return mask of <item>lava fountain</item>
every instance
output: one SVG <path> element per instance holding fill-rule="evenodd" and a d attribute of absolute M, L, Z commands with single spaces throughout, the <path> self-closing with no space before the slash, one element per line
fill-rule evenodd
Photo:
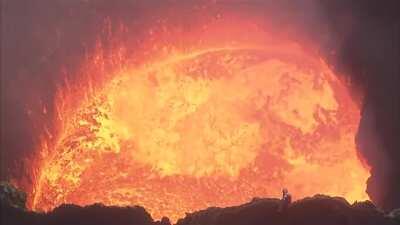
<path fill-rule="evenodd" d="M 365 190 L 369 172 L 357 153 L 354 139 L 360 119 L 359 108 L 352 100 L 347 86 L 334 74 L 321 58 L 293 42 L 283 42 L 278 45 L 244 43 L 213 45 L 172 52 L 162 59 L 150 61 L 138 66 L 129 66 L 114 73 L 112 78 L 86 98 L 77 99 L 73 107 L 69 107 L 59 99 L 57 103 L 62 125 L 54 143 L 43 161 L 36 184 L 32 204 L 32 209 L 49 210 L 63 203 L 84 205 L 100 202 L 107 205 L 142 205 L 155 217 L 169 216 L 173 221 L 189 212 L 212 206 L 229 206 L 244 203 L 254 197 L 278 196 L 282 187 L 287 187 L 296 199 L 319 193 L 342 196 L 351 201 L 368 199 Z"/>

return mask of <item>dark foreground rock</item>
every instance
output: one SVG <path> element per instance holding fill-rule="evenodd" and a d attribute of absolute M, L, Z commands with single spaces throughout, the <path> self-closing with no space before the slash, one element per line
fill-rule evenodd
<path fill-rule="evenodd" d="M 388 215 L 388 217 L 396 221 L 400 224 L 400 208 L 396 209 L 395 209 L 391 211 Z"/>
<path fill-rule="evenodd" d="M 26 195 L 23 191 L 19 190 L 11 184 L 6 182 L 0 182 L 0 225 L 170 225 L 168 218 L 164 218 L 160 221 L 154 221 L 148 212 L 144 208 L 139 206 L 127 207 L 105 206 L 101 204 L 96 204 L 83 207 L 71 204 L 64 204 L 47 213 L 32 212 L 26 210 Z"/>
<path fill-rule="evenodd" d="M 295 202 L 284 212 L 278 212 L 279 203 L 279 199 L 256 199 L 246 204 L 238 206 L 225 208 L 211 208 L 186 215 L 186 217 L 178 221 L 177 225 L 394 225 L 399 223 L 389 216 L 380 211 L 369 201 L 363 202 L 358 202 L 351 205 L 343 198 L 334 198 L 321 195 L 317 195 L 310 198 L 306 198 Z"/>
<path fill-rule="evenodd" d="M 68 204 L 59 207 L 48 213 L 39 213 L 24 211 L 18 208 L 2 205 L 1 212 L 1 225 L 78 225 L 169 225 L 168 221 L 164 220 L 161 222 L 153 220 L 148 212 L 143 208 L 138 206 L 132 207 L 110 207 L 100 204 L 96 204 L 84 207 Z"/>
<path fill-rule="evenodd" d="M 399 220 L 399 211 L 394 211 L 386 215 L 380 211 L 369 201 L 355 203 L 352 205 L 342 198 L 335 198 L 319 195 L 317 195 L 311 198 L 307 198 L 297 201 L 290 205 L 286 211 L 282 212 L 278 211 L 280 201 L 277 199 L 254 199 L 250 202 L 239 206 L 223 208 L 214 207 L 188 214 L 177 222 L 177 225 L 393 225 L 400 224 Z M 48 213 L 40 213 L 27 211 L 23 208 L 10 203 L 9 199 L 3 198 L 1 202 L 1 215 L 0 224 L 3 225 L 170 225 L 168 218 L 164 218 L 160 221 L 154 221 L 148 212 L 143 208 L 138 206 L 132 207 L 125 207 L 105 206 L 101 204 L 96 204 L 84 207 L 68 204 L 62 205 Z M 14 200 L 15 194 L 10 195 Z"/>
<path fill-rule="evenodd" d="M 26 193 L 18 189 L 11 184 L 7 182 L 0 182 L 0 203 L 6 205 L 7 205 L 24 210 L 26 209 Z"/>

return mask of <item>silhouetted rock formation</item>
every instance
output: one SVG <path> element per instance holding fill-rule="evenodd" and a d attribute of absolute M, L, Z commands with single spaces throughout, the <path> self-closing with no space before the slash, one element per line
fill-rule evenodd
<path fill-rule="evenodd" d="M 285 211 L 279 212 L 280 199 L 268 199 L 254 198 L 251 202 L 238 206 L 223 208 L 214 207 L 192 213 L 188 213 L 185 218 L 179 220 L 176 225 L 264 225 L 268 224 L 275 225 L 392 225 L 399 224 L 399 210 L 395 210 L 387 215 L 380 211 L 369 201 L 363 202 L 358 202 L 351 205 L 343 198 L 316 195 L 310 198 L 306 198 L 295 202 L 288 207 Z M 170 225 L 170 220 L 166 217 L 162 218 L 161 221 L 154 221 L 150 215 L 144 208 L 139 206 L 127 207 L 105 206 L 101 204 L 96 204 L 84 207 L 71 204 L 65 204 L 58 207 L 48 213 L 41 213 L 26 211 L 24 206 L 17 205 L 11 200 L 15 200 L 16 193 L 20 193 L 14 188 L 8 188 L 6 192 L 1 192 L 2 196 L 1 201 L 1 225 Z M 15 193 L 13 194 L 3 194 L 5 193 Z"/>
<path fill-rule="evenodd" d="M 5 204 L 10 206 L 24 210 L 26 209 L 26 195 L 24 191 L 19 190 L 11 184 L 7 182 L 0 182 L 0 202 L 1 204 Z"/>
<path fill-rule="evenodd" d="M 394 219 L 390 218 L 380 211 L 369 201 L 363 202 L 358 202 L 351 205 L 344 199 L 336 197 L 335 198 L 321 195 L 317 195 L 311 198 L 307 198 L 294 202 L 285 212 L 279 213 L 279 199 L 253 199 L 253 201 L 243 205 L 225 208 L 211 208 L 186 215 L 186 217 L 178 221 L 177 225 L 263 225 L 267 224 L 276 225 L 392 225 L 397 224 Z"/>
<path fill-rule="evenodd" d="M 391 211 L 388 215 L 388 217 L 394 220 L 400 224 L 400 208 L 396 209 L 395 209 Z"/>
<path fill-rule="evenodd" d="M 37 213 L 24 211 L 20 209 L 9 206 L 3 205 L 1 211 L 1 224 L 8 225 L 26 224 L 33 225 L 169 225 L 169 223 L 165 223 L 165 219 L 161 222 L 153 220 L 148 212 L 142 207 L 137 206 L 133 207 L 125 207 L 105 206 L 101 204 L 96 204 L 84 207 L 82 207 L 70 204 L 60 206 L 48 213 Z"/>

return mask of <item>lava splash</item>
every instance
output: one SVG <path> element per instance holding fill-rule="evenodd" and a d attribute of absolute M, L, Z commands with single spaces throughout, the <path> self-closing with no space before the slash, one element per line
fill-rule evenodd
<path fill-rule="evenodd" d="M 294 44 L 286 44 L 279 46 L 235 46 L 195 49 L 188 52 L 176 52 L 159 61 L 118 71 L 109 82 L 89 98 L 80 101 L 77 107 L 71 108 L 60 107 L 60 115 L 64 124 L 49 155 L 44 160 L 33 201 L 33 209 L 49 210 L 63 203 L 85 205 L 99 202 L 109 205 L 142 205 L 156 218 L 167 216 L 175 220 L 190 212 L 212 206 L 229 206 L 243 203 L 256 196 L 278 196 L 281 187 L 287 187 L 296 199 L 319 193 L 342 196 L 351 201 L 368 199 L 365 190 L 369 171 L 362 163 L 357 153 L 354 139 L 360 119 L 358 106 L 352 101 L 348 88 L 339 80 L 322 60 Z"/>

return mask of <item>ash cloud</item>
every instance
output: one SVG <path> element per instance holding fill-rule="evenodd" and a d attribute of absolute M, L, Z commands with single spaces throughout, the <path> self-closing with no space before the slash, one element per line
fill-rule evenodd
<path fill-rule="evenodd" d="M 154 21 L 167 9 L 171 12 L 183 12 L 173 20 L 185 27 L 185 21 L 194 16 L 190 9 L 206 4 L 208 9 L 197 13 L 218 13 L 218 9 L 227 8 L 246 11 L 250 15 L 253 10 L 265 15 L 266 20 L 272 16 L 273 23 L 293 24 L 307 36 L 308 41 L 318 43 L 329 61 L 337 71 L 349 77 L 354 89 L 360 89 L 364 96 L 362 110 L 362 117 L 357 138 L 359 150 L 372 168 L 372 175 L 368 182 L 368 193 L 376 205 L 388 210 L 400 206 L 400 112 L 400 27 L 400 21 L 397 11 L 399 4 L 397 0 L 379 1 L 309 1 L 261 1 L 212 1 L 205 3 L 201 1 L 129 1 L 123 0 L 111 1 L 74 1 L 52 0 L 36 2 L 3 0 L 1 10 L 1 160 L 1 179 L 16 179 L 31 183 L 24 159 L 30 159 L 34 154 L 39 141 L 37 135 L 52 127 L 48 124 L 54 119 L 54 97 L 58 86 L 62 86 L 66 78 L 73 80 L 73 76 L 88 53 L 94 49 L 97 39 L 104 31 L 104 21 L 108 19 L 114 24 L 125 23 L 130 24 L 130 32 L 120 40 L 128 43 L 132 40 L 143 38 L 145 30 L 141 29 Z M 102 42 L 105 47 L 108 43 L 105 37 Z"/>

